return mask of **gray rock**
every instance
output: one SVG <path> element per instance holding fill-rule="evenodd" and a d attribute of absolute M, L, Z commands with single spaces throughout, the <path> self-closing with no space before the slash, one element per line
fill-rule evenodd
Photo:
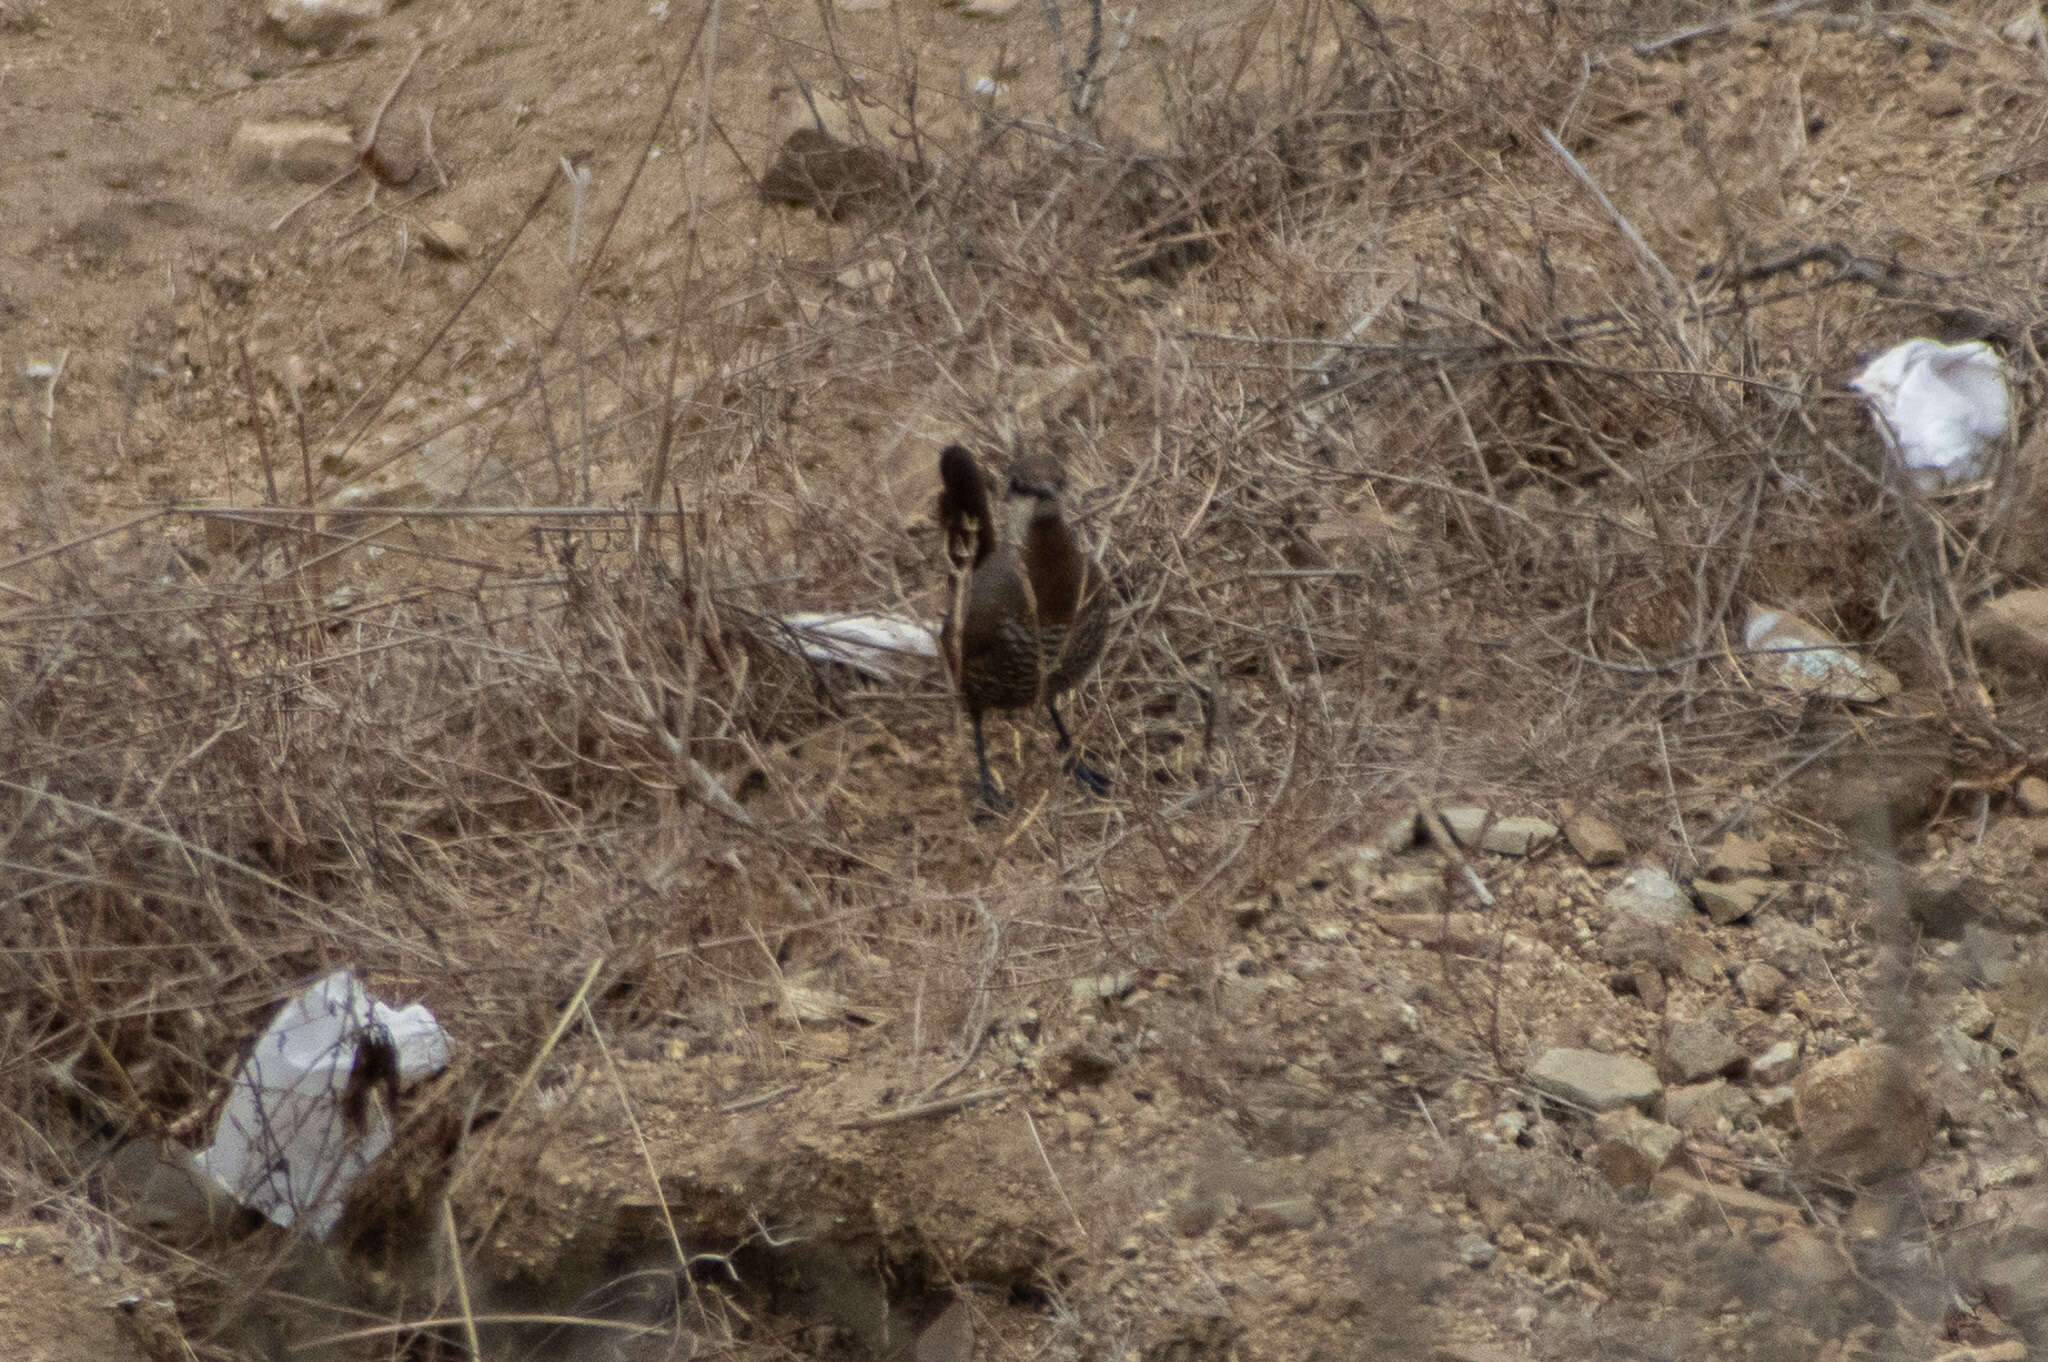
<path fill-rule="evenodd" d="M 1694 908 L 1690 894 L 1667 873 L 1657 868 L 1639 866 L 1629 871 L 1606 895 L 1607 907 L 1616 914 L 1625 914 L 1655 922 L 1674 923 L 1693 918 Z"/>
<path fill-rule="evenodd" d="M 1564 834 L 1573 849 L 1589 867 L 1600 867 L 1618 863 L 1626 857 L 1627 845 L 1621 834 L 1609 824 L 1588 814 L 1580 813 L 1568 818 L 1564 826 Z"/>
<path fill-rule="evenodd" d="M 1457 1240 L 1456 1250 L 1459 1261 L 1469 1268 L 1483 1269 L 1492 1263 L 1498 1252 L 1494 1244 L 1476 1232 L 1468 1232 Z"/>
<path fill-rule="evenodd" d="M 1853 1047 L 1807 1068 L 1794 1083 L 1796 1120 L 1806 1158 L 1823 1170 L 1859 1181 L 1869 1181 L 1916 1169 L 1932 1149 L 1935 1132 L 1935 1105 L 1926 1083 L 1900 1051 L 1882 1044 Z"/>
<path fill-rule="evenodd" d="M 1667 1024 L 1660 1055 L 1660 1072 L 1670 1081 L 1683 1084 L 1739 1073 L 1747 1058 L 1716 1020 L 1709 1018 L 1673 1019 Z"/>
<path fill-rule="evenodd" d="M 1560 832 L 1555 825 L 1536 817 L 1518 816 L 1498 820 L 1485 830 L 1479 844 L 1482 850 L 1510 856 L 1527 856 L 1543 848 L 1556 839 Z"/>
<path fill-rule="evenodd" d="M 1800 1045 L 1795 1041 L 1788 1040 L 1776 1043 L 1750 1062 L 1749 1071 L 1752 1078 L 1765 1086 L 1776 1086 L 1788 1082 L 1797 1070 L 1800 1054 Z"/>
<path fill-rule="evenodd" d="M 1546 1052 L 1529 1071 L 1528 1078 L 1539 1091 L 1597 1113 L 1632 1106 L 1645 1111 L 1663 1090 L 1653 1067 L 1638 1059 L 1579 1049 L 1559 1048 Z"/>

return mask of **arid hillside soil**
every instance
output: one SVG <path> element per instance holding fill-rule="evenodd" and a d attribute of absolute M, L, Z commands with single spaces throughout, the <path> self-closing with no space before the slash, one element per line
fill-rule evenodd
<path fill-rule="evenodd" d="M 288 30 L 254 1 L 0 0 L 0 1286 L 0 1356 L 1225 1361 L 2048 1357 L 2048 915 L 2048 556 L 2036 421 L 2048 235 L 2048 44 L 2038 8 L 2009 0 L 1904 7 L 1285 3 L 430 0 Z M 960 439 L 995 473 L 1013 449 L 1065 460 L 1071 520 L 1100 555 L 1115 630 L 1067 710 L 1108 794 L 1078 788 L 1034 711 L 990 719 L 990 759 L 1014 808 L 977 811 L 967 728 L 934 655 L 849 667 L 800 648 L 799 612 L 880 612 L 934 626 L 952 601 L 934 506 L 938 449 Z M 406 1092 L 364 1089 L 398 1130 L 324 1242 L 212 1201 L 174 1169 L 210 1137 L 237 1068 L 284 999 L 346 965 L 379 997 L 435 1011 L 456 1061 Z M 2007 364 L 2018 418 L 1989 479 L 1928 497 L 1898 478 L 1845 380 L 1909 336 L 1989 341 Z M 1865 680 L 1798 684 L 1744 629 L 1758 610 L 1789 611 L 1840 639 Z"/>

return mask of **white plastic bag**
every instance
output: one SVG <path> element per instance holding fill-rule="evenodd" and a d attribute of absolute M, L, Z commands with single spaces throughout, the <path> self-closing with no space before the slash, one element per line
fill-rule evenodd
<path fill-rule="evenodd" d="M 300 1225 L 323 1237 L 339 1218 L 349 1186 L 391 1144 L 389 1117 L 374 1103 L 368 1104 L 362 1129 L 350 1131 L 341 1106 L 356 1061 L 358 1039 L 381 1028 L 397 1053 L 400 1083 L 409 1083 L 446 1067 L 451 1043 L 431 1012 L 421 1004 L 395 1009 L 367 994 L 349 969 L 342 969 L 322 979 L 288 1002 L 279 1012 L 236 1075 L 211 1146 L 197 1155 L 197 1164 L 239 1201 L 284 1226 Z"/>
<path fill-rule="evenodd" d="M 1892 348 L 1869 363 L 1848 385 L 1862 396 L 1889 451 L 1898 459 L 1922 491 L 1936 491 L 1988 475 L 1992 445 L 2008 433 L 2012 414 L 2006 363 L 1985 341 L 1948 345 L 1925 339 L 1912 339 Z"/>

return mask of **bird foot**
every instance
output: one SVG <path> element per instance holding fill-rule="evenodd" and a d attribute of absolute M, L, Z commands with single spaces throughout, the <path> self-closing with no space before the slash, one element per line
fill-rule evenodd
<path fill-rule="evenodd" d="M 1107 798 L 1112 788 L 1112 782 L 1108 777 L 1093 767 L 1081 756 L 1075 756 L 1068 759 L 1066 767 L 1077 783 L 1090 794 L 1098 798 Z"/>
<path fill-rule="evenodd" d="M 1013 808 L 1013 802 L 996 787 L 992 780 L 983 779 L 978 784 L 974 805 L 973 816 L 976 821 L 983 821 L 1006 814 Z"/>

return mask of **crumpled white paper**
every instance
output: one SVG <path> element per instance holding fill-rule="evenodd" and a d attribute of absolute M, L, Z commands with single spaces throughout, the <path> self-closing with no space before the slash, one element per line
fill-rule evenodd
<path fill-rule="evenodd" d="M 325 977 L 288 1002 L 279 1012 L 236 1075 L 211 1146 L 196 1156 L 198 1167 L 221 1183 L 236 1199 L 283 1226 L 299 1225 L 323 1237 L 339 1219 L 348 1188 L 391 1143 L 389 1117 L 376 1103 L 367 1104 L 362 1130 L 350 1132 L 340 1107 L 355 1063 L 358 1038 L 381 1026 L 398 1054 L 400 1083 L 411 1083 L 447 1066 L 451 1043 L 431 1012 L 421 1004 L 395 1009 L 371 997 L 347 968 Z"/>
<path fill-rule="evenodd" d="M 2011 403 L 2006 364 L 1985 341 L 1948 345 L 1925 339 L 1912 339 L 1892 348 L 1869 363 L 1848 385 L 1862 396 L 1886 445 L 1923 491 L 1934 491 L 1987 475 L 1991 446 L 2009 432 Z"/>
<path fill-rule="evenodd" d="M 778 637 L 815 662 L 843 664 L 874 679 L 886 682 L 898 680 L 908 658 L 934 659 L 938 654 L 936 633 L 930 626 L 906 616 L 871 612 L 849 613 L 792 612 L 777 617 L 787 633 Z"/>

